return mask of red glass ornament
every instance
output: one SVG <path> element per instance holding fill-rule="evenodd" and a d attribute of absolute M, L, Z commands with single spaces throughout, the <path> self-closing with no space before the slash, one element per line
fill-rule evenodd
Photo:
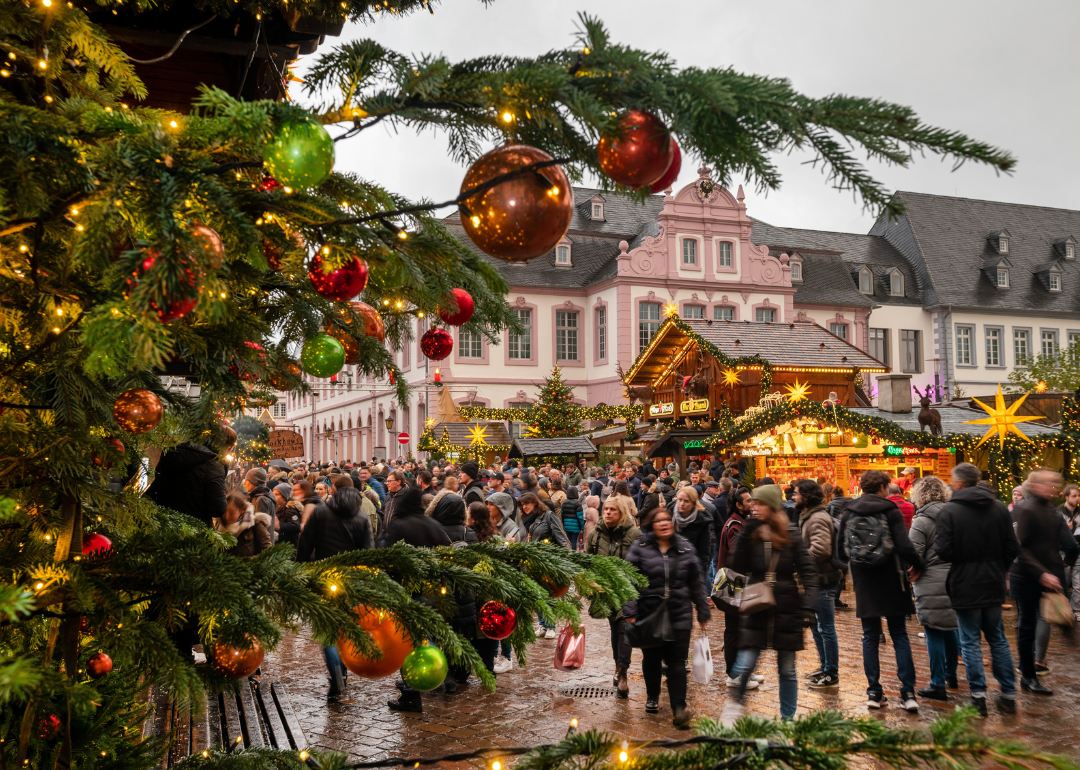
<path fill-rule="evenodd" d="M 258 379 L 258 374 L 251 369 L 265 370 L 267 363 L 265 349 L 257 343 L 249 341 L 245 341 L 244 345 L 251 350 L 256 351 L 256 356 L 259 362 L 255 364 L 243 361 L 238 354 L 234 357 L 234 361 L 230 366 L 230 372 L 235 376 L 239 376 L 242 381 L 254 381 Z M 246 370 L 241 372 L 242 365 Z"/>
<path fill-rule="evenodd" d="M 113 668 L 113 663 L 110 657 L 103 652 L 99 652 L 91 656 L 87 662 L 87 671 L 90 677 L 94 679 L 100 678 L 110 673 Z"/>
<path fill-rule="evenodd" d="M 480 609 L 478 616 L 479 627 L 486 637 L 495 640 L 501 640 L 510 636 L 516 625 L 516 614 L 514 610 L 501 602 L 495 601 L 488 601 Z"/>
<path fill-rule="evenodd" d="M 258 189 L 262 192 L 273 192 L 281 188 L 282 186 L 275 178 L 266 173 L 258 185 Z"/>
<path fill-rule="evenodd" d="M 215 669 L 224 676 L 231 679 L 240 679 L 251 675 L 258 669 L 262 662 L 265 654 L 263 647 L 257 640 L 249 637 L 250 647 L 246 649 L 233 647 L 219 640 L 214 643 L 212 650 L 212 662 Z"/>
<path fill-rule="evenodd" d="M 45 740 L 50 741 L 56 739 L 60 733 L 61 722 L 57 715 L 49 715 L 39 719 L 37 732 L 39 737 Z"/>
<path fill-rule="evenodd" d="M 113 416 L 120 428 L 130 433 L 147 433 L 159 424 L 163 415 L 163 409 L 160 399 L 151 391 L 144 389 L 130 389 L 119 395 L 114 403 Z"/>
<path fill-rule="evenodd" d="M 309 272 L 309 277 L 317 293 L 324 298 L 340 301 L 347 301 L 361 293 L 367 284 L 369 273 L 367 264 L 358 258 L 346 262 L 343 266 L 326 272 L 320 255 L 316 254 L 312 260 Z"/>
<path fill-rule="evenodd" d="M 649 190 L 653 193 L 658 193 L 663 191 L 672 186 L 675 182 L 681 170 L 681 151 L 676 141 L 673 138 L 671 143 L 674 149 L 673 158 L 667 170 L 660 179 L 653 183 Z"/>
<path fill-rule="evenodd" d="M 96 557 L 105 557 L 112 550 L 112 543 L 110 539 L 103 535 L 98 533 L 93 533 L 83 538 L 82 553 L 87 556 Z"/>
<path fill-rule="evenodd" d="M 149 303 L 150 308 L 156 312 L 164 324 L 181 318 L 193 310 L 198 303 L 199 284 L 202 279 L 202 271 L 194 259 L 186 255 L 178 255 L 176 258 L 181 267 L 185 285 L 176 295 L 166 296 L 160 300 L 152 299 Z M 154 266 L 161 255 L 156 249 L 146 249 L 144 258 L 126 282 L 125 299 L 137 287 L 142 279 Z"/>
<path fill-rule="evenodd" d="M 432 360 L 441 360 L 447 357 L 453 351 L 453 337 L 445 330 L 437 327 L 428 330 L 421 338 L 420 346 L 423 354 L 428 358 Z"/>
<path fill-rule="evenodd" d="M 395 673 L 400 669 L 407 655 L 413 648 L 412 642 L 391 615 L 382 611 L 371 609 L 359 604 L 354 610 L 358 617 L 360 627 L 371 635 L 374 643 L 382 652 L 382 658 L 371 658 L 364 655 L 350 642 L 344 638 L 339 638 L 337 647 L 343 663 L 352 672 L 362 677 L 372 679 L 385 677 Z"/>
<path fill-rule="evenodd" d="M 618 135 L 602 137 L 597 147 L 598 160 L 602 169 L 613 181 L 632 187 L 651 185 L 659 180 L 671 165 L 674 153 L 672 140 L 667 128 L 660 119 L 645 111 L 631 110 L 620 119 Z"/>
<path fill-rule="evenodd" d="M 449 308 L 438 307 L 438 314 L 445 324 L 455 326 L 460 326 L 466 323 L 472 318 L 475 308 L 474 301 L 470 294 L 463 289 L 455 288 L 451 293 L 458 309 L 454 312 Z"/>
<path fill-rule="evenodd" d="M 391 369 L 388 374 L 388 381 L 390 385 L 395 385 L 396 383 L 395 371 Z"/>
<path fill-rule="evenodd" d="M 92 461 L 96 466 L 107 470 L 112 467 L 113 458 L 108 454 L 102 456 L 95 450 L 92 455 Z M 124 454 L 126 449 L 122 441 L 113 437 L 106 437 L 104 441 L 113 451 L 120 455 Z"/>
<path fill-rule="evenodd" d="M 202 224 L 197 224 L 192 228 L 191 233 L 192 237 L 198 241 L 209 255 L 210 264 L 215 268 L 220 268 L 224 262 L 225 250 L 221 239 L 218 233 L 212 229 Z"/>
<path fill-rule="evenodd" d="M 568 230 L 573 210 L 573 195 L 568 178 L 560 166 L 552 165 L 513 178 L 483 192 L 470 196 L 460 208 L 462 225 L 471 241 L 489 255 L 512 262 L 524 262 L 550 252 Z M 551 156 L 541 150 L 525 145 L 507 145 L 495 149 L 480 157 L 467 172 L 461 186 L 462 192 L 502 175 L 533 164 L 551 161 Z"/>
<path fill-rule="evenodd" d="M 361 316 L 364 322 L 364 332 L 366 336 L 371 336 L 376 338 L 380 344 L 385 343 L 385 326 L 383 320 L 377 310 L 373 307 L 363 302 L 357 301 L 349 304 L 353 311 Z"/>

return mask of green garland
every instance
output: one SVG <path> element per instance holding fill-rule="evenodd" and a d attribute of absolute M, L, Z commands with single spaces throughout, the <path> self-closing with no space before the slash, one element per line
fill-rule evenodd
<path fill-rule="evenodd" d="M 436 439 L 432 428 L 426 428 L 418 440 L 417 450 L 436 454 L 446 455 L 452 452 L 458 453 L 461 457 L 474 460 L 479 463 L 483 462 L 485 453 L 492 451 L 505 457 L 509 450 L 509 445 L 495 445 L 491 444 L 475 445 L 458 445 L 451 442 L 447 429 L 444 427 L 441 438 Z"/>
<path fill-rule="evenodd" d="M 532 422 L 534 415 L 534 407 L 522 408 L 492 408 L 472 406 L 458 407 L 459 414 L 467 420 L 490 420 L 524 422 Z M 576 419 L 594 421 L 620 419 L 635 420 L 641 417 L 644 412 L 644 407 L 640 405 L 625 405 L 609 406 L 605 405 L 594 407 L 575 406 L 572 413 Z"/>

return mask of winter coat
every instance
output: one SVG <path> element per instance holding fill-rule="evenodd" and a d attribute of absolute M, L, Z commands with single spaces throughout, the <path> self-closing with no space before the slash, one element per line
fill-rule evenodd
<path fill-rule="evenodd" d="M 385 479 L 381 480 L 373 475 L 368 477 L 367 486 L 370 486 L 378 495 L 381 503 L 385 504 L 387 489 L 385 485 Z"/>
<path fill-rule="evenodd" d="M 947 585 L 951 564 L 941 558 L 936 545 L 938 521 L 942 510 L 947 504 L 943 501 L 933 501 L 918 509 L 909 531 L 909 537 L 916 551 L 924 562 L 923 570 L 918 580 L 913 583 L 916 612 L 919 623 L 926 627 L 946 631 L 958 630 L 957 620 L 949 596 Z"/>
<path fill-rule="evenodd" d="M 508 541 L 512 540 L 518 542 L 519 525 L 512 519 L 504 517 L 500 521 L 497 527 L 497 534 Z"/>
<path fill-rule="evenodd" d="M 901 512 L 893 502 L 876 494 L 867 493 L 852 501 L 847 507 L 838 528 L 837 555 L 841 561 L 848 562 L 845 540 L 846 527 L 852 516 L 873 514 L 884 517 L 893 541 L 893 557 L 874 567 L 852 563 L 850 568 L 856 594 L 856 617 L 862 618 L 904 616 L 915 614 L 905 570 L 910 565 L 921 571 L 923 565 L 922 560 L 916 552 L 909 539 Z"/>
<path fill-rule="evenodd" d="M 406 488 L 399 488 L 398 492 L 393 492 L 387 491 L 380 514 L 378 529 L 381 535 L 380 539 L 384 541 L 388 533 L 388 525 L 396 514 L 396 509 L 398 501 L 406 490 Z M 419 497 L 419 490 L 414 490 L 417 494 Z"/>
<path fill-rule="evenodd" d="M 229 525 L 224 525 L 219 518 L 214 524 L 215 532 L 228 533 L 236 537 L 237 543 L 226 551 L 228 554 L 239 557 L 253 557 L 272 546 L 269 528 L 271 524 L 270 517 L 264 513 L 256 513 L 249 504 L 248 509 L 237 521 Z"/>
<path fill-rule="evenodd" d="M 1020 551 L 1011 569 L 1011 577 L 1037 583 L 1043 572 L 1049 572 L 1057 577 L 1067 591 L 1064 564 L 1073 565 L 1077 559 L 1078 546 L 1062 517 L 1046 500 L 1033 496 L 1018 503 L 1013 511 Z M 1065 561 L 1061 561 L 1063 552 Z"/>
<path fill-rule="evenodd" d="M 249 494 L 249 502 L 253 505 L 255 512 L 259 512 L 267 514 L 271 520 L 270 529 L 272 541 L 276 540 L 274 522 L 276 518 L 277 506 L 273 492 L 264 485 L 255 487 Z"/>
<path fill-rule="evenodd" d="M 522 517 L 520 529 L 524 531 L 525 536 L 521 542 L 531 542 L 548 541 L 569 548 L 569 540 L 562 526 L 561 518 L 552 511 L 535 512 Z"/>
<path fill-rule="evenodd" d="M 951 565 L 947 577 L 946 587 L 952 607 L 957 610 L 1000 606 L 1005 600 L 1005 575 L 1020 551 L 1008 509 L 988 490 L 977 486 L 958 489 L 937 514 L 934 550 L 938 559 Z M 916 592 L 921 581 L 916 582 Z"/>
<path fill-rule="evenodd" d="M 461 496 L 466 506 L 473 502 L 484 502 L 485 498 L 485 487 L 481 480 L 473 480 L 461 491 Z"/>
<path fill-rule="evenodd" d="M 713 520 L 714 534 L 715 542 L 719 542 L 721 533 L 728 514 L 728 493 L 724 492 L 710 499 L 707 495 L 702 497 L 702 501 L 711 504 L 715 513 Z"/>
<path fill-rule="evenodd" d="M 711 617 L 711 610 L 705 587 L 705 577 L 691 542 L 676 534 L 666 555 L 668 563 L 669 579 L 668 617 L 673 631 L 689 633 L 693 626 L 693 610 L 696 605 L 698 621 L 708 621 Z M 648 580 L 648 586 L 640 590 L 638 598 L 627 602 L 622 609 L 626 618 L 645 618 L 657 609 L 665 592 L 665 554 L 661 553 L 654 534 L 650 532 L 639 537 L 631 546 L 625 558 L 631 564 Z"/>
<path fill-rule="evenodd" d="M 819 505 L 811 509 L 801 511 L 799 518 L 800 534 L 803 542 L 814 563 L 819 587 L 828 587 L 840 582 L 843 576 L 842 571 L 835 567 L 832 560 L 835 537 L 835 524 L 828 514 L 824 505 Z"/>
<path fill-rule="evenodd" d="M 718 481 L 722 476 L 725 469 L 724 466 L 723 461 L 719 459 L 713 459 L 709 468 L 709 474 L 713 479 Z"/>
<path fill-rule="evenodd" d="M 888 499 L 895 503 L 900 510 L 905 522 L 905 527 L 909 529 L 914 518 L 915 514 L 915 508 L 913 504 L 907 500 L 901 495 L 891 495 Z"/>
<path fill-rule="evenodd" d="M 740 616 L 739 648 L 803 650 L 803 638 L 808 619 L 816 615 L 818 582 L 817 571 L 797 527 L 793 525 L 788 528 L 790 539 L 786 547 L 779 551 L 779 559 L 775 548 L 770 549 L 770 557 L 767 562 L 764 542 L 754 536 L 755 531 L 768 523 L 755 518 L 745 522 L 728 562 L 732 570 L 747 576 L 748 583 L 763 583 L 772 560 L 776 558 L 775 583 L 772 588 L 776 605 L 774 609 Z M 798 590 L 800 582 L 804 591 Z"/>
<path fill-rule="evenodd" d="M 301 533 L 300 520 L 300 512 L 298 508 L 289 504 L 292 501 L 285 501 L 287 503 L 277 506 L 276 517 L 279 523 L 278 541 L 290 543 L 295 547 L 297 544 Z"/>
<path fill-rule="evenodd" d="M 440 500 L 449 495 L 457 495 L 457 493 L 451 490 L 445 488 L 437 492 L 434 497 L 425 508 L 425 515 L 432 516 L 436 506 Z"/>
<path fill-rule="evenodd" d="M 584 527 L 583 531 L 586 542 L 601 520 L 600 516 L 600 512 L 598 508 L 590 507 L 586 506 L 584 510 Z"/>
<path fill-rule="evenodd" d="M 585 551 L 591 554 L 603 556 L 612 556 L 625 559 L 630 548 L 641 536 L 642 532 L 638 527 L 633 525 L 610 528 L 601 521 L 592 531 L 586 540 Z"/>
<path fill-rule="evenodd" d="M 834 497 L 828 504 L 826 508 L 827 513 L 838 523 L 853 498 L 845 497 Z"/>
<path fill-rule="evenodd" d="M 730 558 L 734 552 L 735 545 L 745 523 L 746 519 L 740 511 L 734 510 L 728 518 L 722 530 L 719 543 L 717 568 L 722 568 L 730 565 Z"/>
<path fill-rule="evenodd" d="M 578 500 L 565 499 L 561 502 L 560 515 L 564 531 L 568 533 L 577 533 L 582 531 L 585 525 L 582 501 Z"/>
<path fill-rule="evenodd" d="M 317 506 L 301 533 L 297 549 L 297 560 L 303 562 L 320 560 L 348 551 L 374 548 L 374 541 L 368 516 L 362 510 L 362 494 L 354 488 L 341 488 L 324 503 Z"/>
<path fill-rule="evenodd" d="M 419 547 L 432 547 L 452 544 L 443 527 L 434 519 L 425 515 L 420 503 L 420 491 L 413 489 L 402 490 L 397 512 L 386 528 L 385 546 L 388 547 L 400 542 Z"/>
<path fill-rule="evenodd" d="M 569 486 L 578 486 L 583 480 L 583 476 L 580 470 L 575 468 L 575 470 L 568 474 L 566 479 Z"/>
<path fill-rule="evenodd" d="M 213 519 L 219 518 L 225 513 L 226 503 L 225 483 L 227 472 L 225 467 L 218 459 L 217 454 L 206 446 L 187 443 L 183 443 L 163 454 L 157 466 L 154 480 L 144 496 L 159 505 L 193 517 L 213 528 Z"/>
<path fill-rule="evenodd" d="M 455 494 L 450 494 L 441 499 L 432 514 L 432 518 L 442 526 L 452 543 L 479 543 L 476 533 L 470 528 L 465 526 L 466 516 L 466 507 L 462 498 Z"/>
<path fill-rule="evenodd" d="M 549 496 L 551 509 L 556 511 L 561 509 L 562 503 L 568 499 L 566 492 L 560 490 L 549 493 Z"/>
<path fill-rule="evenodd" d="M 704 574 L 708 575 L 708 566 L 712 558 L 713 522 L 708 510 L 703 508 L 702 510 L 697 510 L 693 521 L 687 524 L 681 524 L 677 513 L 673 519 L 678 534 L 687 539 L 694 547 Z"/>

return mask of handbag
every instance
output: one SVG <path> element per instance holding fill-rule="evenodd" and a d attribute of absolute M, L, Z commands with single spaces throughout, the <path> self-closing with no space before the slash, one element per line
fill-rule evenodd
<path fill-rule="evenodd" d="M 717 609 L 726 612 L 738 611 L 741 603 L 746 582 L 746 577 L 729 569 L 723 568 L 718 571 L 714 579 L 713 590 L 710 598 Z"/>
<path fill-rule="evenodd" d="M 1069 600 L 1060 589 L 1053 592 L 1044 592 L 1040 599 L 1040 615 L 1050 624 L 1066 627 L 1072 627 L 1074 618 Z"/>
<path fill-rule="evenodd" d="M 707 635 L 703 634 L 694 643 L 692 662 L 692 671 L 693 681 L 697 683 L 706 684 L 710 681 L 713 673 L 713 664 L 710 645 Z"/>
<path fill-rule="evenodd" d="M 644 617 L 636 618 L 634 623 L 626 623 L 626 636 L 631 648 L 648 649 L 662 646 L 665 641 L 671 641 L 674 637 L 670 622 L 668 603 L 670 595 L 670 565 L 669 554 L 677 554 L 676 549 L 671 549 L 668 554 L 664 554 L 664 575 L 665 579 L 664 592 L 659 605 L 653 612 Z"/>
<path fill-rule="evenodd" d="M 754 614 L 776 608 L 776 603 L 773 588 L 776 581 L 775 571 L 779 560 L 780 552 L 772 553 L 771 541 L 764 542 L 766 562 L 769 562 L 769 567 L 765 574 L 762 582 L 749 584 L 743 590 L 739 611 L 744 614 Z"/>
<path fill-rule="evenodd" d="M 553 664 L 556 669 L 563 671 L 571 671 L 582 667 L 584 663 L 585 649 L 585 628 L 582 627 L 580 633 L 573 635 L 570 624 L 565 624 L 560 632 L 556 644 Z"/>

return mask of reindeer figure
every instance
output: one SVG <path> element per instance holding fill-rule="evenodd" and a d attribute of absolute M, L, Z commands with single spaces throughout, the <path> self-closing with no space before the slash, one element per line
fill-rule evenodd
<path fill-rule="evenodd" d="M 930 407 L 931 401 L 932 386 L 928 385 L 925 394 L 921 393 L 916 386 L 915 390 L 920 396 L 919 402 L 921 407 L 918 417 L 921 432 L 928 428 L 932 435 L 941 435 L 942 431 L 941 415 L 938 410 Z"/>
<path fill-rule="evenodd" d="M 640 401 L 644 407 L 650 405 L 653 399 L 653 389 L 651 385 L 645 385 L 633 387 L 625 384 L 625 375 L 621 367 L 621 362 L 617 362 L 617 373 L 621 381 L 624 381 L 624 396 L 631 406 Z"/>

